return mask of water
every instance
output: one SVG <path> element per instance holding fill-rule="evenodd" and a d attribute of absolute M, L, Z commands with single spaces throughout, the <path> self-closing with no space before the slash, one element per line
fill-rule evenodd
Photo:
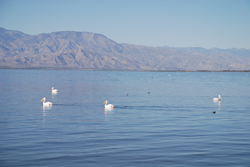
<path fill-rule="evenodd" d="M 57 166 L 66 167 L 70 166 L 79 167 L 86 166 L 90 167 L 103 166 L 136 166 L 140 167 L 163 166 L 228 166 L 249 166 L 250 162 L 250 73 L 205 73 L 149 72 L 79 71 L 33 70 L 9 70 L 1 69 L 0 74 L 0 166 L 51 167 Z M 114 111 L 104 111 L 102 104 L 106 100 L 115 105 Z M 50 108 L 43 108 L 40 100 L 44 97 L 55 104 Z M 222 98 L 222 102 L 213 102 L 212 99 L 220 94 Z M 54 87 L 60 91 L 55 95 L 51 95 L 51 87 Z"/>

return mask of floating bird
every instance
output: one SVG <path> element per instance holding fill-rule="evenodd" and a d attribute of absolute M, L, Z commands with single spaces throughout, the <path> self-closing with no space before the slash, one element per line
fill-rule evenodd
<path fill-rule="evenodd" d="M 54 93 L 57 93 L 58 91 L 56 88 L 55 90 L 53 86 L 51 90 L 53 94 Z"/>
<path fill-rule="evenodd" d="M 215 112 L 217 111 L 213 111 L 213 114 L 217 113 Z"/>
<path fill-rule="evenodd" d="M 113 109 L 114 107 L 114 105 L 112 104 L 108 104 L 108 103 L 107 99 L 102 105 L 105 105 L 105 109 Z"/>
<path fill-rule="evenodd" d="M 221 101 L 221 99 L 222 99 L 220 95 L 218 95 L 218 98 L 213 98 L 213 101 Z"/>
<path fill-rule="evenodd" d="M 43 106 L 52 106 L 54 104 L 50 102 L 45 102 L 46 98 L 44 97 L 40 102 L 44 101 L 43 102 Z"/>

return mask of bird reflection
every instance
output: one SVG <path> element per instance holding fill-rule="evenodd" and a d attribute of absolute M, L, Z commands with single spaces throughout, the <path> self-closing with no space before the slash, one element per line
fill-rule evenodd
<path fill-rule="evenodd" d="M 52 92 L 52 98 L 55 98 L 58 93 L 59 92 Z"/>
<path fill-rule="evenodd" d="M 213 102 L 218 104 L 219 112 L 221 108 L 221 105 L 222 101 L 213 101 Z"/>
<path fill-rule="evenodd" d="M 112 114 L 113 112 L 112 113 L 113 109 L 114 108 L 110 109 L 103 108 L 103 109 L 105 116 L 105 121 L 109 120 L 106 118 L 108 118 L 108 114 Z"/>
<path fill-rule="evenodd" d="M 213 102 L 218 104 L 220 106 L 221 105 L 221 101 L 213 101 Z"/>
<path fill-rule="evenodd" d="M 219 110 L 220 112 L 221 106 L 221 101 L 218 101 Z"/>
<path fill-rule="evenodd" d="M 107 112 L 112 112 L 113 110 L 113 108 L 103 108 L 104 113 L 107 114 L 109 113 Z"/>
<path fill-rule="evenodd" d="M 45 113 L 46 110 L 51 110 L 52 108 L 52 106 L 43 106 L 41 107 Z"/>
<path fill-rule="evenodd" d="M 43 117 L 43 122 L 45 122 L 45 117 L 48 115 L 48 111 L 52 109 L 52 106 L 42 106 L 41 109 L 43 110 L 43 114 L 42 112 L 44 119 Z"/>

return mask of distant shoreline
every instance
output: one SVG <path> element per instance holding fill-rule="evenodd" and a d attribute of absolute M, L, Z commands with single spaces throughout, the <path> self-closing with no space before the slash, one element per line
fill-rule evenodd
<path fill-rule="evenodd" d="M 0 69 L 12 69 L 29 70 L 66 70 L 83 71 L 130 71 L 147 72 L 250 72 L 250 70 L 141 70 L 123 69 L 104 69 L 88 68 L 84 68 L 66 67 L 38 67 L 20 66 L 11 67 L 9 66 L 0 66 Z"/>

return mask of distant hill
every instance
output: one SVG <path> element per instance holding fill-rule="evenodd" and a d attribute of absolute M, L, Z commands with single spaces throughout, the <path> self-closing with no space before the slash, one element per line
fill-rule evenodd
<path fill-rule="evenodd" d="M 85 32 L 63 31 L 46 34 L 30 35 L 17 31 L 11 31 L 0 27 L 0 68 L 9 67 L 9 68 L 24 67 L 59 67 L 93 69 L 135 70 L 215 70 L 250 70 L 250 49 L 220 49 L 216 48 L 212 49 L 196 48 L 184 48 L 162 47 L 150 47 L 138 45 L 124 44 L 120 44 L 100 34 Z"/>

